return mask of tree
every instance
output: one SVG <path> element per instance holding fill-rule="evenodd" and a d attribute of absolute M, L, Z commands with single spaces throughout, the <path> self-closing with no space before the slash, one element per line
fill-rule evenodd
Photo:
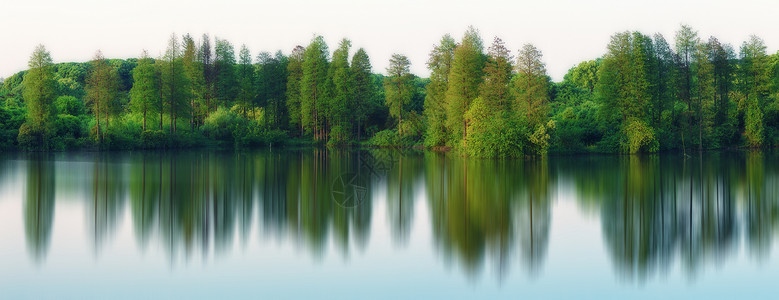
<path fill-rule="evenodd" d="M 267 127 L 267 121 L 271 120 L 274 128 L 279 129 L 288 122 L 288 116 L 285 101 L 285 96 L 287 85 L 287 70 L 288 58 L 279 51 L 273 56 L 267 52 L 263 52 L 258 55 L 257 60 L 256 72 L 257 76 L 257 90 L 256 105 L 264 107 L 266 125 Z"/>
<path fill-rule="evenodd" d="M 384 84 L 385 90 L 385 100 L 390 112 L 392 116 L 398 118 L 398 136 L 402 136 L 402 119 L 404 108 L 410 101 L 413 94 L 413 77 L 410 72 L 410 62 L 405 55 L 397 54 L 393 54 L 387 69 L 388 76 L 385 80 Z"/>
<path fill-rule="evenodd" d="M 657 146 L 652 128 L 646 125 L 645 116 L 647 104 L 650 97 L 648 74 L 646 63 L 651 48 L 648 48 L 649 38 L 637 32 L 622 32 L 612 36 L 598 74 L 599 80 L 596 89 L 603 107 L 601 112 L 603 121 L 611 129 L 608 137 L 614 144 L 608 145 L 619 151 L 632 152 L 644 150 L 651 151 L 657 150 Z"/>
<path fill-rule="evenodd" d="M 313 134 L 315 140 L 324 140 L 327 136 L 325 127 L 326 123 L 327 102 L 328 102 L 326 90 L 328 67 L 329 51 L 323 37 L 317 35 L 306 48 L 304 53 L 303 68 L 303 75 L 301 81 L 300 97 L 301 107 L 301 116 L 302 124 L 306 131 Z"/>
<path fill-rule="evenodd" d="M 233 45 L 227 41 L 216 38 L 214 69 L 214 95 L 219 105 L 230 108 L 235 100 L 238 86 L 235 69 L 235 57 Z"/>
<path fill-rule="evenodd" d="M 678 70 L 677 87 L 677 97 L 687 105 L 688 115 L 686 119 L 686 127 L 682 133 L 682 138 L 684 133 L 690 126 L 692 116 L 693 86 L 693 75 L 692 70 L 694 62 L 694 56 L 697 46 L 700 42 L 696 32 L 692 28 L 686 25 L 682 25 L 680 29 L 676 32 L 675 41 L 676 54 L 678 55 L 678 59 L 677 66 Z"/>
<path fill-rule="evenodd" d="M 198 53 L 203 74 L 202 73 L 203 83 L 203 95 L 205 115 L 206 119 L 209 116 L 212 105 L 212 100 L 215 95 L 215 68 L 212 53 L 212 49 L 210 41 L 210 37 L 205 33 L 202 38 L 202 42 Z"/>
<path fill-rule="evenodd" d="M 674 54 L 664 37 L 660 34 L 654 34 L 654 53 L 653 53 L 655 64 L 654 74 L 650 74 L 655 83 L 651 85 L 652 94 L 649 108 L 653 126 L 658 129 L 661 127 L 662 114 L 672 102 L 673 98 L 674 73 L 673 75 L 674 65 Z"/>
<path fill-rule="evenodd" d="M 740 106 L 744 114 L 744 124 L 745 122 L 744 134 L 747 139 L 747 144 L 752 147 L 758 147 L 763 145 L 764 135 L 763 107 L 765 106 L 769 90 L 769 77 L 770 71 L 768 58 L 766 54 L 766 47 L 764 41 L 753 34 L 749 39 L 742 44 L 740 52 L 741 62 L 739 69 L 738 83 L 740 91 L 743 95 L 742 102 Z"/>
<path fill-rule="evenodd" d="M 237 80 L 238 86 L 237 99 L 237 103 L 240 107 L 244 117 L 247 117 L 247 109 L 251 109 L 253 112 L 253 103 L 256 97 L 256 87 L 255 70 L 252 64 L 251 54 L 245 44 L 241 48 L 239 55 L 239 63 L 237 71 Z"/>
<path fill-rule="evenodd" d="M 514 90 L 515 100 L 514 104 L 516 112 L 524 113 L 530 129 L 534 129 L 538 126 L 543 126 L 547 113 L 547 108 L 549 100 L 549 81 L 546 72 L 545 65 L 542 61 L 542 52 L 530 44 L 526 44 L 519 52 L 517 60 L 517 76 L 514 82 Z"/>
<path fill-rule="evenodd" d="M 104 57 L 101 51 L 98 50 L 91 63 L 91 67 L 87 77 L 86 94 L 86 102 L 90 107 L 97 121 L 96 130 L 96 139 L 103 141 L 105 134 L 105 130 L 101 136 L 101 117 L 106 119 L 104 123 L 107 127 L 109 116 L 115 112 L 117 104 L 118 84 L 118 76 L 115 69 L 110 65 Z"/>
<path fill-rule="evenodd" d="M 203 66 L 198 54 L 198 50 L 192 37 L 188 34 L 183 37 L 184 52 L 183 55 L 183 70 L 189 87 L 189 91 L 185 93 L 188 99 L 188 108 L 191 113 L 190 128 L 193 132 L 195 127 L 203 122 L 205 116 L 200 114 L 206 110 L 203 100 L 207 94 L 204 75 Z"/>
<path fill-rule="evenodd" d="M 28 65 L 29 69 L 23 79 L 23 98 L 27 108 L 27 115 L 26 120 L 19 131 L 18 139 L 20 144 L 32 148 L 44 149 L 48 148 L 48 138 L 51 133 L 51 123 L 52 105 L 57 96 L 56 89 L 56 82 L 54 78 L 53 63 L 50 54 L 43 45 L 38 45 L 31 56 Z"/>
<path fill-rule="evenodd" d="M 147 114 L 155 114 L 160 108 L 160 104 L 158 80 L 159 74 L 154 66 L 154 62 L 148 55 L 147 51 L 144 50 L 138 65 L 133 72 L 133 86 L 130 92 L 131 102 L 131 108 L 133 112 L 141 114 L 143 119 L 142 126 L 142 130 L 146 132 Z"/>
<path fill-rule="evenodd" d="M 303 74 L 303 65 L 305 49 L 301 46 L 296 46 L 290 55 L 286 70 L 287 72 L 286 97 L 286 106 L 289 113 L 289 125 L 293 128 L 300 128 L 300 135 L 302 136 L 304 132 L 301 107 L 301 86 Z"/>
<path fill-rule="evenodd" d="M 351 66 L 352 82 L 353 112 L 354 120 L 357 124 L 356 128 L 357 140 L 359 142 L 362 130 L 362 124 L 366 121 L 367 115 L 367 105 L 374 93 L 373 88 L 372 68 L 369 57 L 364 49 L 362 48 L 357 50 L 352 59 Z"/>
<path fill-rule="evenodd" d="M 163 111 L 167 111 L 169 115 L 170 127 L 170 134 L 176 133 L 176 122 L 177 118 L 182 117 L 186 118 L 190 112 L 188 100 L 191 97 L 189 83 L 184 72 L 183 64 L 183 60 L 180 53 L 180 48 L 177 37 L 173 34 L 169 40 L 168 47 L 164 56 L 161 62 L 161 78 L 162 80 L 161 91 L 163 102 Z"/>
<path fill-rule="evenodd" d="M 447 131 L 452 134 L 452 138 L 456 141 L 463 139 L 467 136 L 467 127 L 465 115 L 472 101 L 478 96 L 479 90 L 479 86 L 482 81 L 485 58 L 483 52 L 483 45 L 478 30 L 470 26 L 460 43 L 455 50 L 449 75 L 446 96 L 446 103 Z"/>
<path fill-rule="evenodd" d="M 330 108 L 331 129 L 330 136 L 330 140 L 336 143 L 343 143 L 351 139 L 351 120 L 353 111 L 353 107 L 352 103 L 353 99 L 352 91 L 353 85 L 352 76 L 348 60 L 351 43 L 348 39 L 343 39 L 340 43 L 338 48 L 333 52 L 333 58 L 330 65 L 332 76 L 333 90 Z"/>
<path fill-rule="evenodd" d="M 510 83 L 513 73 L 512 57 L 509 50 L 505 47 L 505 43 L 496 36 L 493 43 L 488 50 L 488 56 L 486 65 L 484 69 L 485 78 L 481 85 L 481 96 L 486 103 L 487 107 L 495 111 L 503 111 L 509 102 Z"/>
<path fill-rule="evenodd" d="M 424 105 L 424 110 L 428 125 L 427 126 L 425 138 L 425 145 L 431 147 L 444 146 L 447 140 L 446 127 L 446 95 L 448 87 L 449 76 L 456 46 L 456 41 L 447 33 L 433 49 L 430 54 L 427 63 L 427 67 L 431 72 L 430 77 L 430 81 L 426 87 L 426 95 Z"/>

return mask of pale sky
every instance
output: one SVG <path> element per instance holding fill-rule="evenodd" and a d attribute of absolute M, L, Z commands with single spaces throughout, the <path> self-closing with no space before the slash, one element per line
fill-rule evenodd
<path fill-rule="evenodd" d="M 734 1 L 712 0 L 667 0 L 645 1 L 614 0 L 592 1 L 558 0 L 514 1 L 490 0 L 449 1 L 399 0 L 386 1 L 348 0 L 315 1 L 307 0 L 250 1 L 242 0 L 182 1 L 148 0 L 115 1 L 111 0 L 0 0 L 0 77 L 7 77 L 26 68 L 29 56 L 37 44 L 45 44 L 55 62 L 88 61 L 99 48 L 109 58 L 137 57 L 146 48 L 154 57 L 163 52 L 172 32 L 180 36 L 188 32 L 198 39 L 204 33 L 226 39 L 234 44 L 237 54 L 241 44 L 247 44 L 254 57 L 261 51 L 289 53 L 296 44 L 306 46 L 315 33 L 324 36 L 332 52 L 344 36 L 352 41 L 352 54 L 360 47 L 365 48 L 370 57 L 375 72 L 384 73 L 391 54 L 397 52 L 408 56 L 412 64 L 412 72 L 423 77 L 430 75 L 425 65 L 429 52 L 445 33 L 449 33 L 458 41 L 468 26 L 472 25 L 479 29 L 486 48 L 496 36 L 502 38 L 513 54 L 525 43 L 531 43 L 542 50 L 549 74 L 556 81 L 560 81 L 569 68 L 584 60 L 597 58 L 604 53 L 610 36 L 617 31 L 637 30 L 647 34 L 662 33 L 672 46 L 674 33 L 682 23 L 692 26 L 703 40 L 713 35 L 737 48 L 752 33 L 765 39 L 769 54 L 776 52 L 779 45 L 779 2 L 768 0 L 744 0 Z"/>

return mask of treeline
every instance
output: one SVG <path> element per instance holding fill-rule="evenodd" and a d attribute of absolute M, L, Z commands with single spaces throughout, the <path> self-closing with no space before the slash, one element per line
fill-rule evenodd
<path fill-rule="evenodd" d="M 178 147 L 219 144 L 244 146 L 289 143 L 329 143 L 333 145 L 344 145 L 358 141 L 388 127 L 387 109 L 384 104 L 383 75 L 373 73 L 369 58 L 364 49 L 358 49 L 349 60 L 351 43 L 344 38 L 330 60 L 328 48 L 321 36 L 315 37 L 307 47 L 297 46 L 288 57 L 279 51 L 274 54 L 263 52 L 254 57 L 245 45 L 241 47 L 236 58 L 234 46 L 227 41 L 216 38 L 213 45 L 207 34 L 197 43 L 189 34 L 180 39 L 172 35 L 165 54 L 153 59 L 144 51 L 140 58 L 123 60 L 106 59 L 99 50 L 90 63 L 71 63 L 53 64 L 50 54 L 42 45 L 35 49 L 29 63 L 29 70 L 21 72 L 3 81 L 0 91 L 0 120 L 2 124 L 2 148 L 38 150 L 96 147 L 115 149 Z M 421 111 L 424 96 L 424 80 L 412 77 L 412 97 Z"/>
<path fill-rule="evenodd" d="M 497 36 L 486 50 L 478 31 L 471 26 L 458 42 L 447 33 L 433 48 L 427 61 L 430 77 L 424 80 L 410 73 L 410 61 L 402 54 L 393 54 L 385 76 L 373 73 L 369 57 L 363 48 L 352 51 L 350 40 L 343 39 L 332 53 L 321 36 L 314 37 L 306 47 L 296 46 L 288 56 L 281 52 L 253 55 L 244 44 L 236 56 L 232 43 L 204 35 L 198 43 L 188 34 L 180 40 L 173 34 L 164 54 L 154 59 L 145 53 L 138 59 L 119 60 L 105 59 L 99 51 L 90 63 L 53 64 L 50 55 L 41 45 L 30 59 L 29 69 L 4 80 L 0 89 L 0 143 L 4 148 L 60 149 L 84 147 L 143 148 L 221 144 L 245 146 L 295 142 L 332 145 L 419 146 L 436 149 L 452 149 L 475 157 L 515 157 L 553 152 L 620 152 L 627 153 L 736 147 L 773 147 L 779 140 L 779 55 L 767 55 L 764 41 L 753 35 L 737 50 L 713 37 L 703 41 L 694 29 L 683 25 L 675 35 L 673 48 L 660 33 L 650 36 L 635 31 L 613 34 L 604 57 L 583 62 L 569 70 L 562 82 L 554 83 L 547 74 L 540 50 L 527 43 L 514 55 Z"/>

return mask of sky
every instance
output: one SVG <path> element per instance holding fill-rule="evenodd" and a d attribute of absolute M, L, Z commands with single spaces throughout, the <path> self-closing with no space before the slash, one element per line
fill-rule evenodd
<path fill-rule="evenodd" d="M 430 51 L 443 35 L 449 32 L 458 42 L 469 25 L 479 29 L 486 49 L 495 37 L 500 37 L 514 55 L 525 43 L 532 43 L 542 51 L 549 75 L 556 81 L 560 81 L 568 69 L 583 61 L 603 56 L 611 34 L 622 31 L 640 31 L 646 34 L 662 33 L 673 46 L 673 36 L 681 24 L 689 24 L 703 40 L 712 35 L 737 47 L 753 33 L 765 40 L 769 53 L 775 53 L 779 44 L 779 19 L 776 15 L 779 2 L 768 0 L 745 0 L 733 1 L 711 0 L 666 0 L 644 1 L 618 0 L 589 1 L 565 0 L 509 1 L 495 0 L 444 1 L 408 0 L 377 1 L 363 0 L 333 0 L 327 1 L 293 0 L 258 1 L 238 0 L 184 1 L 148 0 L 119 1 L 109 0 L 40 0 L 30 1 L 0 0 L 0 77 L 8 77 L 26 68 L 29 57 L 37 44 L 45 44 L 55 62 L 82 62 L 90 60 L 99 48 L 107 58 L 123 58 L 138 57 L 144 48 L 153 56 L 159 56 L 164 51 L 171 34 L 181 35 L 189 33 L 198 39 L 205 33 L 234 43 L 237 53 L 243 43 L 247 45 L 254 57 L 261 51 L 289 53 L 297 45 L 306 45 L 315 34 L 323 36 L 332 52 L 343 37 L 352 40 L 352 53 L 362 46 L 369 55 L 375 72 L 384 74 L 392 53 L 406 54 L 412 63 L 411 72 L 425 78 L 430 74 L 425 65 Z"/>

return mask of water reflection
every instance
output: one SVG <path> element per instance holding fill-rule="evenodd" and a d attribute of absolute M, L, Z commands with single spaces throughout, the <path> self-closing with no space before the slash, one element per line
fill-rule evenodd
<path fill-rule="evenodd" d="M 129 216 L 137 245 L 143 250 L 161 245 L 172 264 L 188 258 L 231 254 L 235 247 L 243 247 L 257 234 L 260 242 L 287 241 L 318 259 L 326 256 L 331 244 L 336 254 L 348 259 L 354 250 L 363 251 L 371 244 L 376 208 L 384 207 L 391 242 L 399 248 L 408 247 L 417 225 L 430 227 L 435 254 L 448 265 L 460 267 L 470 277 L 477 277 L 487 268 L 503 278 L 515 267 L 533 277 L 542 276 L 550 241 L 554 204 L 561 189 L 573 195 L 581 213 L 595 215 L 600 219 L 604 246 L 619 277 L 639 281 L 668 273 L 677 262 L 690 277 L 727 260 L 737 253 L 742 234 L 748 254 L 759 261 L 767 259 L 779 218 L 779 180 L 775 154 L 754 152 L 706 153 L 688 158 L 672 155 L 650 156 L 610 156 L 554 157 L 536 160 L 476 160 L 429 152 L 316 150 L 248 152 L 216 152 L 212 151 L 131 153 L 32 155 L 26 158 L 26 184 L 24 204 L 24 226 L 29 256 L 38 263 L 46 259 L 57 201 L 83 201 L 86 220 L 65 220 L 69 222 L 85 222 L 97 256 L 112 239 L 125 216 Z M 9 172 L 20 172 L 4 159 L 0 179 L 10 178 Z M 428 217 L 414 211 L 420 205 L 427 208 Z M 415 224 L 421 219 L 430 224 Z"/>
<path fill-rule="evenodd" d="M 24 205 L 24 221 L 25 235 L 29 252 L 31 256 L 36 262 L 40 262 L 44 260 L 46 256 L 51 238 L 55 204 L 54 197 L 54 185 L 55 181 L 54 168 L 54 163 L 49 155 L 45 154 L 35 154 L 27 164 L 27 184 Z"/>

